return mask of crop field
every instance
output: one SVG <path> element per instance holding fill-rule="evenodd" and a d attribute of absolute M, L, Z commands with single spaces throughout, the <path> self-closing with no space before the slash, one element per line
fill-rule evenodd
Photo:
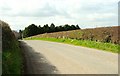
<path fill-rule="evenodd" d="M 92 48 L 103 50 L 112 52 L 117 53 L 119 53 L 119 50 L 118 50 L 120 47 L 120 42 L 119 38 L 120 38 L 119 34 L 120 30 L 120 26 L 115 26 L 113 27 L 103 27 L 99 28 L 87 29 L 76 30 L 70 31 L 57 32 L 53 33 L 49 33 L 41 34 L 33 36 L 26 38 L 24 39 L 31 40 L 44 40 L 49 41 L 60 42 L 70 44 L 81 46 Z"/>
<path fill-rule="evenodd" d="M 42 38 L 40 37 L 45 38 L 51 37 L 54 38 L 67 38 L 81 40 L 87 40 L 99 42 L 110 43 L 116 44 L 120 44 L 120 34 L 119 36 L 120 30 L 120 26 L 115 26 L 113 27 L 102 27 L 98 28 L 86 29 L 77 30 L 69 31 L 58 32 L 52 33 L 38 34 L 40 35 L 32 36 L 33 37 L 39 37 Z"/>

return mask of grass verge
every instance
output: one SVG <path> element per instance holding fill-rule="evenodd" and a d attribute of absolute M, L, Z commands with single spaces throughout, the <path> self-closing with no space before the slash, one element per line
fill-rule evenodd
<path fill-rule="evenodd" d="M 18 76 L 23 73 L 22 72 L 23 67 L 21 66 L 23 66 L 22 63 L 23 65 L 22 61 L 22 57 L 21 52 L 19 46 L 19 42 L 15 41 L 15 42 L 11 44 L 14 44 L 10 46 L 12 46 L 12 48 L 7 50 L 3 50 L 2 57 L 2 66 L 3 70 L 2 71 L 3 75 L 6 74 L 19 74 L 16 76 Z"/>
<path fill-rule="evenodd" d="M 93 48 L 97 49 L 111 52 L 115 53 L 119 53 L 118 47 L 119 49 L 120 47 L 120 45 L 118 45 L 110 43 L 96 42 L 96 41 L 82 40 L 70 39 L 56 38 L 38 38 L 34 37 L 32 38 L 28 37 L 30 38 L 25 38 L 25 40 L 43 40 L 48 41 L 59 42 L 64 43 L 71 44 L 79 46 L 90 47 L 88 48 Z"/>

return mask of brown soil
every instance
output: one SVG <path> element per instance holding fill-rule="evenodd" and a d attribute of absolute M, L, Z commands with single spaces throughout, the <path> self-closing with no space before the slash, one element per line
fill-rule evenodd
<path fill-rule="evenodd" d="M 110 42 L 116 44 L 120 44 L 120 34 L 119 36 L 120 30 L 120 26 L 115 26 L 113 27 L 102 27 L 98 28 L 86 29 L 77 30 L 69 31 L 58 32 L 52 33 L 47 33 L 34 36 L 32 37 L 48 37 L 63 38 L 70 38 L 75 39 L 90 40 L 104 42 Z"/>

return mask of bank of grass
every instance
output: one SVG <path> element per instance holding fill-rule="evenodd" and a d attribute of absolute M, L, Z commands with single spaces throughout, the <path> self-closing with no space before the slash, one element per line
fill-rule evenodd
<path fill-rule="evenodd" d="M 19 75 L 22 74 L 23 67 L 22 63 L 23 65 L 22 61 L 22 57 L 19 45 L 19 42 L 15 41 L 15 42 L 11 44 L 12 48 L 7 50 L 3 50 L 2 57 L 2 66 L 3 70 L 2 71 L 3 75 L 6 74 L 17 74 L 17 76 L 21 76 Z"/>
<path fill-rule="evenodd" d="M 88 48 L 93 48 L 97 49 L 111 52 L 115 53 L 119 53 L 118 47 L 119 49 L 120 47 L 120 45 L 118 45 L 110 43 L 106 43 L 93 41 L 87 40 L 82 40 L 70 39 L 56 38 L 43 38 L 31 37 L 33 38 L 30 37 L 28 38 L 24 38 L 27 40 L 43 40 L 48 41 L 59 42 L 64 43 L 71 44 L 79 46 L 90 47 Z"/>
<path fill-rule="evenodd" d="M 8 75 L 13 76 L 20 76 L 18 75 L 22 74 L 23 67 L 22 63 L 23 65 L 22 57 L 19 45 L 19 43 L 16 39 L 14 34 L 9 26 L 9 24 L 5 22 L 0 20 L 0 29 L 1 31 L 0 32 L 2 32 L 2 75 L 5 76 L 10 76 Z M 14 74 L 16 75 L 13 75 Z"/>

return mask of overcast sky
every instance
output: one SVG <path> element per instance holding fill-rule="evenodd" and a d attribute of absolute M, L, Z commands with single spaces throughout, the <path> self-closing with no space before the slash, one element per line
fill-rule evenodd
<path fill-rule="evenodd" d="M 43 26 L 45 24 L 49 24 L 53 23 L 56 25 L 73 24 L 78 24 L 81 28 L 85 28 L 109 26 L 113 26 L 118 25 L 118 1 L 120 0 L 0 0 L 0 19 L 10 24 L 10 28 L 11 26 L 12 30 L 16 30 L 23 29 L 27 26 L 34 23 L 34 24 Z"/>

